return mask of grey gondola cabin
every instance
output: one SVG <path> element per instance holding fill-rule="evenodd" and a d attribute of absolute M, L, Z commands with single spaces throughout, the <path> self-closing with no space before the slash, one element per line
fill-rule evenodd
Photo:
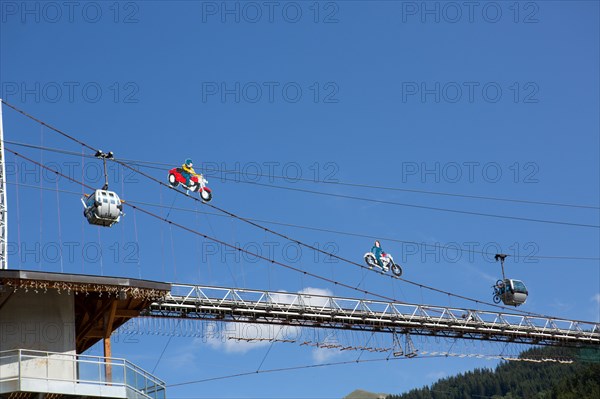
<path fill-rule="evenodd" d="M 510 306 L 517 306 L 521 305 L 525 303 L 527 299 L 528 293 L 527 289 L 523 282 L 519 280 L 509 279 L 499 280 L 498 285 L 498 295 L 504 304 Z"/>
<path fill-rule="evenodd" d="M 95 225 L 109 227 L 120 221 L 120 217 L 123 215 L 122 208 L 122 203 L 118 195 L 114 192 L 102 189 L 98 189 L 93 193 L 85 196 L 82 200 L 84 207 L 84 215 L 90 224 Z"/>

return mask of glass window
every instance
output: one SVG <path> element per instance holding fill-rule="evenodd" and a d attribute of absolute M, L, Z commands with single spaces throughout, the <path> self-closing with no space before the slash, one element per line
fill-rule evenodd
<path fill-rule="evenodd" d="M 513 287 L 515 292 L 526 293 L 527 291 L 525 286 L 522 282 L 517 280 L 513 280 Z"/>

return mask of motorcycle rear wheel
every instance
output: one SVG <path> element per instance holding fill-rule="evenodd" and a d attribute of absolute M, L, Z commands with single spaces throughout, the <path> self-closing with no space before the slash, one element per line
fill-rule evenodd
<path fill-rule="evenodd" d="M 170 173 L 168 177 L 169 183 L 172 187 L 176 187 L 180 184 L 179 183 L 176 178 L 174 174 Z"/>
<path fill-rule="evenodd" d="M 377 261 L 374 255 L 370 254 L 368 254 L 364 256 L 365 261 L 369 267 L 374 267 L 377 263 Z"/>

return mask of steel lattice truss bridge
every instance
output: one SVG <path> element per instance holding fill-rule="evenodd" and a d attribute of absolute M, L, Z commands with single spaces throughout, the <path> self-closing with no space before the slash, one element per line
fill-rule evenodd
<path fill-rule="evenodd" d="M 152 303 L 140 316 L 240 322 L 318 328 L 354 330 L 373 332 L 385 332 L 449 338 L 484 340 L 535 345 L 576 346 L 587 345 L 600 345 L 600 323 L 571 320 L 539 315 L 486 311 L 448 307 L 317 295 L 230 288 L 173 284 L 171 290 L 163 299 Z"/>

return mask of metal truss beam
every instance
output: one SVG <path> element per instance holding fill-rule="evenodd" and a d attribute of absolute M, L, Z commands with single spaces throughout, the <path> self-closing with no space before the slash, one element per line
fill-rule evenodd
<path fill-rule="evenodd" d="M 538 345 L 575 346 L 586 345 L 600 345 L 600 323 L 577 321 L 551 317 L 486 311 L 416 304 L 302 294 L 216 287 L 173 284 L 171 292 L 162 301 L 152 303 L 142 316 L 156 317 L 183 318 L 270 324 L 397 333 L 465 339 L 486 340 Z"/>

